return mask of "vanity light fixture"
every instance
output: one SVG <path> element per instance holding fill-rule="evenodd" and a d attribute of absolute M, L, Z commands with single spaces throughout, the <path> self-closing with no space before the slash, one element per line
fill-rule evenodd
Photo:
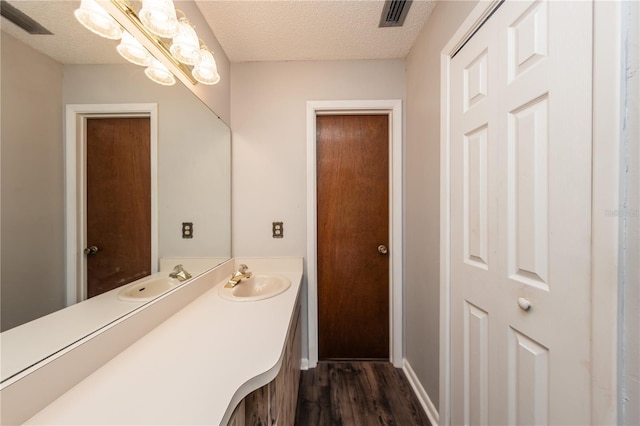
<path fill-rule="evenodd" d="M 175 85 L 175 77 L 172 72 L 179 71 L 192 84 L 200 83 L 210 85 L 218 83 L 221 79 L 212 53 L 198 37 L 194 28 L 184 13 L 176 10 L 172 0 L 143 0 L 139 14 L 133 10 L 128 0 L 100 0 L 105 4 L 106 10 L 95 0 L 82 0 L 81 5 L 74 13 L 77 19 L 87 28 L 104 37 L 114 39 L 122 39 L 117 49 L 121 56 L 135 64 L 146 67 L 145 74 L 155 82 L 165 85 Z M 125 28 L 137 35 L 139 31 L 147 40 L 141 42 L 128 31 L 124 31 L 118 22 L 107 10 L 117 16 Z M 165 59 L 164 64 L 153 57 L 150 52 L 160 53 Z M 182 16 L 178 21 L 177 16 L 178 11 Z M 170 65 L 170 71 L 165 64 Z"/>
<path fill-rule="evenodd" d="M 87 29 L 105 38 L 116 40 L 120 39 L 122 35 L 122 30 L 120 26 L 111 15 L 110 15 L 94 0 L 82 0 L 79 8 L 74 11 L 74 14 L 77 20 Z"/>
<path fill-rule="evenodd" d="M 153 59 L 151 55 L 145 47 L 127 31 L 123 31 L 121 42 L 116 48 L 120 55 L 131 63 L 142 66 L 148 66 Z"/>

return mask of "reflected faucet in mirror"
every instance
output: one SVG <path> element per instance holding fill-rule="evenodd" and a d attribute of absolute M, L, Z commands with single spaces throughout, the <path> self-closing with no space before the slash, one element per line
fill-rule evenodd
<path fill-rule="evenodd" d="M 170 278 L 176 279 L 181 282 L 183 282 L 191 278 L 192 276 L 191 274 L 184 269 L 182 264 L 179 264 L 175 266 L 173 270 L 169 275 Z"/>

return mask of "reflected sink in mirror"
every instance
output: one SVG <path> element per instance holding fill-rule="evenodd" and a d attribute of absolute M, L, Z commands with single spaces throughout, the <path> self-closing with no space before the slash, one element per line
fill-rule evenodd
<path fill-rule="evenodd" d="M 188 281 L 181 282 L 177 279 L 169 278 L 163 274 L 160 276 L 155 275 L 145 279 L 139 280 L 123 288 L 118 294 L 118 299 L 125 301 L 133 301 L 138 302 L 150 300 L 165 293 L 170 290 Z"/>
<path fill-rule="evenodd" d="M 223 286 L 218 290 L 221 297 L 227 300 L 241 302 L 264 300 L 278 295 L 287 290 L 291 285 L 290 279 L 276 274 L 258 274 L 248 278 L 244 279 L 232 288 Z"/>

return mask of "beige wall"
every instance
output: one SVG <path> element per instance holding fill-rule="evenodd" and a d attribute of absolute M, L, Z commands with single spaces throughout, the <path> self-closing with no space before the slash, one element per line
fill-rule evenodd
<path fill-rule="evenodd" d="M 306 196 L 306 101 L 311 100 L 347 100 L 404 99 L 404 60 L 381 60 L 377 61 L 318 61 L 233 63 L 232 68 L 232 94 L 233 178 L 233 221 L 232 236 L 234 257 L 291 256 L 306 256 Z M 272 221 L 284 221 L 284 239 L 273 239 L 271 235 Z M 306 355 L 306 314 L 303 312 L 303 339 Z M 303 290 L 303 301 L 307 300 Z"/>
<path fill-rule="evenodd" d="M 4 330 L 62 308 L 65 302 L 64 269 L 64 231 L 62 122 L 62 65 L 34 50 L 5 33 L 1 34 L 1 206 L 1 329 Z"/>
<path fill-rule="evenodd" d="M 407 57 L 407 83 L 405 161 L 405 355 L 435 407 L 439 405 L 439 300 L 440 200 L 440 57 L 441 50 L 474 7 L 476 2 L 456 1 L 447 1 L 438 3 Z"/>

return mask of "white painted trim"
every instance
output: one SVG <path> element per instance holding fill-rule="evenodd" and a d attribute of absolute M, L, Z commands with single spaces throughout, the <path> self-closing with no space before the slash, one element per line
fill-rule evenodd
<path fill-rule="evenodd" d="M 302 358 L 301 360 L 300 369 L 303 370 L 308 370 L 309 368 L 309 359 L 307 358 Z"/>
<path fill-rule="evenodd" d="M 450 136 L 449 127 L 450 120 L 449 113 L 449 100 L 450 96 L 449 83 L 449 75 L 451 59 L 449 55 L 441 54 L 441 119 L 440 130 L 441 136 L 440 159 L 440 286 L 440 337 L 439 342 L 440 346 L 439 361 L 439 413 L 443 425 L 450 425 L 450 409 L 451 405 L 450 396 L 451 359 L 450 330 L 450 190 L 450 147 L 449 140 Z"/>
<path fill-rule="evenodd" d="M 86 140 L 86 117 L 146 116 L 150 118 L 151 192 L 151 272 L 155 273 L 158 269 L 158 121 L 157 103 L 148 104 L 70 104 L 66 106 L 65 155 L 65 241 L 66 306 L 72 305 L 86 298 L 86 273 L 85 260 L 82 250 L 86 242 L 85 227 L 85 192 L 86 170 L 85 152 Z"/>
<path fill-rule="evenodd" d="M 423 387 L 417 376 L 411 366 L 408 360 L 405 359 L 402 368 L 416 396 L 420 402 L 432 426 L 439 426 L 439 413 L 425 389 Z"/>
<path fill-rule="evenodd" d="M 617 212 L 620 201 L 621 130 L 622 92 L 622 78 L 625 71 L 622 67 L 622 2 L 596 2 L 594 3 L 593 94 L 593 157 L 592 244 L 592 320 L 591 324 L 592 342 L 591 351 L 592 381 L 591 394 L 592 424 L 620 424 L 616 411 L 617 387 L 617 364 L 620 346 L 618 328 L 618 303 L 619 217 L 610 212 Z"/>
<path fill-rule="evenodd" d="M 391 251 L 390 249 L 390 359 L 395 367 L 401 368 L 403 363 L 403 310 L 404 306 L 403 299 L 403 179 L 402 100 L 363 100 L 361 101 L 307 101 L 307 250 L 308 314 L 308 338 L 309 350 L 308 368 L 314 368 L 318 363 L 318 349 L 317 276 L 316 226 L 317 228 L 316 204 L 316 115 L 336 113 L 345 114 L 367 112 L 382 112 L 390 115 L 390 224 Z"/>

